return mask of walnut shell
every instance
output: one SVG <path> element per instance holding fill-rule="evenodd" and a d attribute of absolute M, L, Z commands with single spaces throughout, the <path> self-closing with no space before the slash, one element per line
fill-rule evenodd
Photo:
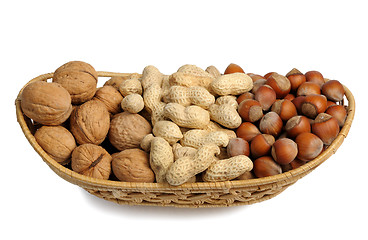
<path fill-rule="evenodd" d="M 89 64 L 84 62 L 78 61 L 71 61 L 61 66 L 55 70 L 53 77 L 53 81 L 60 84 L 70 93 L 72 100 L 72 104 L 80 104 L 92 99 L 95 94 L 98 80 L 98 75 L 94 68 Z"/>
<path fill-rule="evenodd" d="M 72 111 L 71 97 L 67 90 L 57 83 L 50 83 L 42 81 L 38 81 L 28 85 L 23 89 L 21 97 L 21 107 L 24 114 L 28 117 L 41 124 L 46 125 L 58 125 L 66 121 L 69 117 Z"/>
<path fill-rule="evenodd" d="M 92 144 L 83 144 L 74 149 L 72 153 L 71 164 L 72 170 L 83 175 L 100 179 L 108 179 L 111 173 L 111 164 L 112 158 L 110 154 L 103 148 L 99 146 Z"/>
<path fill-rule="evenodd" d="M 114 147 L 121 151 L 127 149 L 135 148 L 139 148 L 141 142 L 144 137 L 152 131 L 152 128 L 149 122 L 144 118 L 138 114 L 132 113 L 124 112 L 115 115 L 111 121 L 110 125 L 110 129 L 108 135 L 109 140 Z"/>
<path fill-rule="evenodd" d="M 105 106 L 110 113 L 115 114 L 121 112 L 121 102 L 123 99 L 123 97 L 118 90 L 111 86 L 106 85 L 98 89 L 96 92 L 94 99 L 101 101 Z"/>
<path fill-rule="evenodd" d="M 91 100 L 81 105 L 76 107 L 73 111 L 70 118 L 70 129 L 79 144 L 92 143 L 98 145 L 102 143 L 106 137 L 108 133 L 110 125 L 110 116 L 104 104 L 99 101 L 95 100 Z"/>
<path fill-rule="evenodd" d="M 43 126 L 37 130 L 34 136 L 36 140 L 41 147 L 46 152 L 54 159 L 61 164 L 64 165 L 69 163 L 72 152 L 76 146 L 76 142 L 72 134 L 65 128 L 61 126 Z"/>
<path fill-rule="evenodd" d="M 114 174 L 120 181 L 131 182 L 154 182 L 155 178 L 154 173 L 150 167 L 149 162 L 149 158 L 147 153 L 139 149 L 128 149 L 119 153 L 113 154 L 112 159 L 112 170 Z"/>

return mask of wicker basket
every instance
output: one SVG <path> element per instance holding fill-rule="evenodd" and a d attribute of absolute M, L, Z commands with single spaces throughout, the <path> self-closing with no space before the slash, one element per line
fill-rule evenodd
<path fill-rule="evenodd" d="M 346 122 L 338 136 L 330 146 L 315 159 L 300 167 L 284 173 L 273 176 L 255 179 L 245 180 L 237 180 L 213 183 L 208 182 L 188 183 L 176 187 L 160 183 L 142 183 L 124 182 L 96 179 L 79 174 L 59 164 L 44 151 L 36 141 L 33 135 L 35 128 L 32 121 L 22 113 L 20 101 L 20 96 L 24 87 L 23 87 L 16 100 L 16 112 L 18 121 L 26 137 L 32 146 L 50 168 L 59 176 L 69 182 L 77 185 L 83 188 L 90 193 L 104 199 L 115 202 L 119 204 L 142 205 L 186 207 L 220 207 L 242 205 L 247 205 L 260 202 L 274 197 L 301 178 L 308 174 L 335 153 L 344 140 L 348 133 L 354 117 L 355 109 L 355 102 L 352 93 L 345 86 L 345 96 L 348 102 L 348 114 Z M 46 81 L 54 75 L 50 73 L 36 77 L 26 84 L 36 81 Z M 129 74 L 105 72 L 98 72 L 99 77 L 125 76 Z"/>

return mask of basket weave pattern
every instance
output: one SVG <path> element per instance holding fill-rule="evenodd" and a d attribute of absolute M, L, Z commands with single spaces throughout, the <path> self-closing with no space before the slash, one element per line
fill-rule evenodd
<path fill-rule="evenodd" d="M 213 182 L 208 182 L 186 183 L 180 186 L 175 187 L 162 183 L 142 183 L 124 182 L 96 179 L 79 174 L 59 164 L 46 153 L 39 145 L 33 136 L 35 129 L 32 121 L 27 117 L 23 113 L 20 106 L 20 97 L 25 85 L 20 91 L 18 96 L 15 102 L 16 106 L 17 119 L 26 137 L 32 146 L 50 168 L 59 176 L 69 182 L 77 185 L 83 188 L 90 193 L 104 199 L 115 202 L 119 204 L 144 205 L 186 207 L 220 207 L 242 205 L 247 205 L 264 201 L 272 198 L 276 196 L 298 180 L 312 171 L 331 156 L 340 146 L 349 132 L 354 117 L 355 109 L 355 101 L 353 96 L 349 89 L 345 87 L 345 96 L 348 102 L 348 115 L 345 123 L 338 136 L 330 146 L 315 159 L 297 168 L 284 173 L 273 176 L 255 179 L 226 181 L 217 183 Z M 38 76 L 27 83 L 28 84 L 35 81 L 46 81 L 52 78 L 53 74 L 49 73 Z M 103 72 L 98 72 L 99 77 L 125 76 L 130 74 L 121 73 Z"/>

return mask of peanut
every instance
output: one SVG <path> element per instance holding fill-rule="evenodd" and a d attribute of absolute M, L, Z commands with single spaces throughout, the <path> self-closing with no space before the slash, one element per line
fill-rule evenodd
<path fill-rule="evenodd" d="M 232 129 L 237 128 L 241 125 L 242 121 L 242 120 L 236 109 L 231 105 L 227 104 L 223 104 L 219 105 L 217 104 L 212 104 L 209 109 L 210 116 L 211 120 L 212 120 L 220 124 L 225 127 Z"/>
<path fill-rule="evenodd" d="M 167 171 L 170 166 L 174 161 L 174 157 L 173 153 L 172 148 L 168 142 L 164 139 L 160 137 L 154 137 L 151 143 L 150 154 L 150 165 L 155 174 L 156 182 L 160 183 L 165 182 L 165 176 Z"/>
<path fill-rule="evenodd" d="M 212 182 L 225 181 L 231 180 L 236 178 L 248 171 L 251 171 L 253 167 L 253 163 L 247 156 L 243 155 L 238 155 L 240 156 L 235 156 L 225 160 L 220 160 L 213 163 L 208 168 L 203 175 L 203 180 Z"/>
<path fill-rule="evenodd" d="M 177 72 L 170 75 L 170 80 L 169 78 L 170 84 L 171 86 L 176 85 L 184 86 L 188 87 L 195 86 L 201 86 L 207 89 L 208 90 L 210 89 L 210 85 L 211 83 L 214 79 L 209 73 L 198 67 L 194 65 L 185 65 L 181 67 L 180 67 Z"/>
<path fill-rule="evenodd" d="M 217 94 L 222 96 L 225 95 L 239 95 L 243 93 L 247 92 L 251 90 L 253 86 L 253 82 L 252 80 L 247 74 L 243 73 L 231 73 L 233 74 L 229 74 L 223 75 L 217 78 L 211 83 L 211 87 L 213 91 Z"/>
<path fill-rule="evenodd" d="M 215 144 L 220 147 L 225 147 L 227 146 L 229 142 L 229 138 L 227 134 L 226 133 L 222 131 L 218 131 L 210 132 L 206 130 L 205 130 L 193 129 L 195 130 L 190 130 L 185 133 L 182 138 L 181 143 L 183 146 L 193 147 L 194 148 L 198 148 L 206 144 L 212 143 Z"/>
<path fill-rule="evenodd" d="M 200 107 L 196 106 L 191 106 L 185 107 L 177 103 L 168 103 L 164 108 L 164 117 L 168 118 L 181 127 L 192 128 L 204 128 L 210 121 L 210 119 L 209 112 Z"/>
<path fill-rule="evenodd" d="M 124 81 L 120 84 L 119 89 L 120 93 L 125 97 L 131 94 L 137 94 L 141 95 L 142 93 L 142 87 L 141 83 L 138 79 L 134 78 L 133 79 L 129 79 Z"/>
<path fill-rule="evenodd" d="M 183 134 L 181 132 L 180 128 L 174 123 L 170 121 L 159 121 L 157 122 L 156 122 L 153 128 L 153 133 L 155 136 L 156 137 L 161 137 L 165 139 L 170 145 L 172 145 L 182 138 L 183 138 Z"/>
<path fill-rule="evenodd" d="M 127 95 L 121 102 L 121 108 L 125 111 L 132 113 L 137 113 L 144 109 L 144 102 L 142 96 L 138 94 L 129 94 L 131 95 Z"/>
<path fill-rule="evenodd" d="M 197 174 L 205 170 L 216 160 L 215 155 L 220 153 L 219 147 L 214 144 L 207 144 L 198 149 L 193 158 L 188 156 L 177 159 L 169 168 L 166 174 L 166 179 L 169 184 L 175 186 L 181 185 Z"/>

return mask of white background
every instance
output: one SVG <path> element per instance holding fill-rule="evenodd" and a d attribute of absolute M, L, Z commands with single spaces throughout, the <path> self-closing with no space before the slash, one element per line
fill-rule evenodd
<path fill-rule="evenodd" d="M 2 130 L 1 136 L 0 199 L 1 239 L 177 239 L 334 239 L 367 239 L 367 173 L 368 169 L 367 148 L 367 66 L 368 44 L 367 29 L 368 17 L 365 1 L 352 0 L 348 1 L 191 1 L 34 1 L 2 1 L 0 5 L 0 47 Z M 216 65 L 222 72 L 230 62 L 238 63 L 248 72 L 263 74 L 273 71 L 285 74 L 294 67 L 302 71 L 319 70 L 327 78 L 339 80 L 350 88 L 356 98 L 357 106 L 354 123 L 344 143 L 333 156 L 313 172 L 299 181 L 275 198 L 255 205 L 226 208 L 204 209 L 186 209 L 122 206 L 96 198 L 80 188 L 65 181 L 52 172 L 28 143 L 16 121 L 14 101 L 20 88 L 35 76 L 50 72 L 69 60 L 81 60 L 89 63 L 101 71 L 130 72 L 141 72 L 146 65 L 154 65 L 167 74 L 174 72 L 182 65 L 189 63 L 205 68 L 209 65 Z"/>

